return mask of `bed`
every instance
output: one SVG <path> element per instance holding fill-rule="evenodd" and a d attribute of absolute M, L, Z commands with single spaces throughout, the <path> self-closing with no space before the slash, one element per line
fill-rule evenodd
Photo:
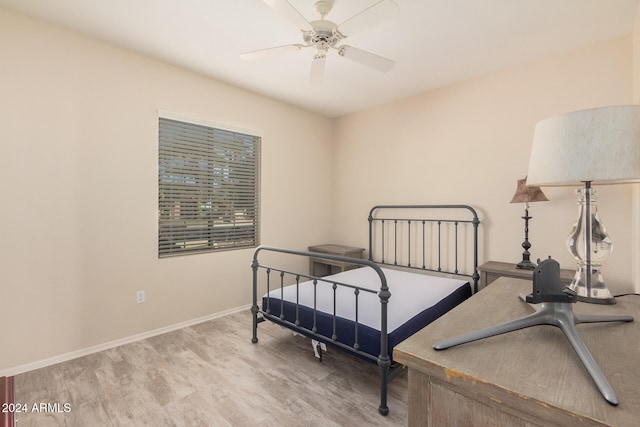
<path fill-rule="evenodd" d="M 478 231 L 479 221 L 476 211 L 468 205 L 385 205 L 372 207 L 368 217 L 369 229 L 368 259 L 347 258 L 333 255 L 264 246 L 257 247 L 253 257 L 253 300 L 251 309 L 253 322 L 253 342 L 258 343 L 257 329 L 260 322 L 268 320 L 312 339 L 317 356 L 322 360 L 322 350 L 328 346 L 341 349 L 361 358 L 378 364 L 380 371 L 380 403 L 378 409 L 383 416 L 388 414 L 387 385 L 403 368 L 390 358 L 394 347 L 478 291 Z M 356 268 L 322 277 L 314 276 L 293 265 L 301 265 L 299 258 L 318 259 L 347 263 Z"/>

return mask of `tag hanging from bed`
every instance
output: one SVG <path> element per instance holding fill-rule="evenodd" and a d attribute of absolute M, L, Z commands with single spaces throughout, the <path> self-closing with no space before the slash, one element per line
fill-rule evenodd
<path fill-rule="evenodd" d="M 322 362 L 322 352 L 326 352 L 327 349 L 326 344 L 316 340 L 312 339 L 312 345 L 314 352 L 315 357 L 321 360 Z"/>

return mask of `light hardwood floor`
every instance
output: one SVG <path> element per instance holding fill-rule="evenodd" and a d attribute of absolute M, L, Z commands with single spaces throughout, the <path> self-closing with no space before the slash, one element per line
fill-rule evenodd
<path fill-rule="evenodd" d="M 15 377 L 15 403 L 25 403 L 31 411 L 16 414 L 17 427 L 39 426 L 222 426 L 274 425 L 287 426 L 402 426 L 407 424 L 407 376 L 405 371 L 390 383 L 388 401 L 390 412 L 385 418 L 378 413 L 379 395 L 379 371 L 377 366 L 330 348 L 320 363 L 314 356 L 309 339 L 298 336 L 269 322 L 260 323 L 258 330 L 259 343 L 251 344 L 251 319 L 249 310 L 20 375 Z M 71 409 L 67 412 L 31 412 L 34 403 L 59 403 L 59 410 Z"/>

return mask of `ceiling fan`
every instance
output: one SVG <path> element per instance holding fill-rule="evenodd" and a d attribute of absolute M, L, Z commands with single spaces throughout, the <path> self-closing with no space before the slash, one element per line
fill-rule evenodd
<path fill-rule="evenodd" d="M 250 60 L 311 47 L 317 49 L 311 64 L 310 77 L 310 84 L 316 86 L 322 83 L 324 75 L 326 55 L 330 49 L 336 50 L 339 56 L 346 58 L 381 72 L 389 72 L 394 66 L 395 62 L 390 59 L 341 43 L 347 37 L 384 21 L 398 13 L 398 6 L 393 0 L 381 0 L 338 25 L 326 18 L 333 6 L 334 0 L 317 1 L 314 5 L 314 10 L 320 19 L 310 22 L 286 0 L 263 0 L 263 2 L 282 15 L 301 30 L 304 43 L 292 44 L 247 52 L 240 55 L 242 59 Z"/>

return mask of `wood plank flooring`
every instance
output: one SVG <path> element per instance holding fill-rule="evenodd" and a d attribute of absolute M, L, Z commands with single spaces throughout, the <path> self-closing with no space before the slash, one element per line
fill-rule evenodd
<path fill-rule="evenodd" d="M 378 413 L 379 395 L 379 371 L 377 366 L 330 348 L 320 363 L 314 356 L 309 340 L 269 322 L 262 322 L 258 328 L 259 343 L 251 344 L 251 315 L 247 310 L 217 319 L 52 366 L 15 376 L 15 402 L 27 404 L 29 411 L 15 414 L 17 426 L 232 426 L 265 425 L 294 426 L 349 426 L 353 425 L 400 426 L 407 424 L 407 373 L 403 373 L 390 383 L 388 399 L 389 415 L 384 417 Z"/>

